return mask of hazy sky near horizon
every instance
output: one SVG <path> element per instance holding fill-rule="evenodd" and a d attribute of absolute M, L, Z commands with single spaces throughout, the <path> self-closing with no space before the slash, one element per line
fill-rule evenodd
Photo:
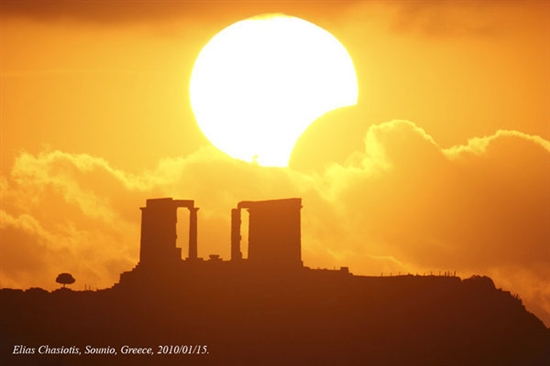
<path fill-rule="evenodd" d="M 199 257 L 215 253 L 229 259 L 230 211 L 240 201 L 302 196 L 302 253 L 304 264 L 313 268 L 349 266 L 352 273 L 365 275 L 454 272 L 466 278 L 474 274 L 492 276 L 497 286 L 521 296 L 527 308 L 550 325 L 550 4 L 543 1 L 451 1 L 447 2 L 363 1 L 242 1 L 76 2 L 2 1 L 1 6 L 1 129 L 0 286 L 56 288 L 55 278 L 59 272 L 71 272 L 76 279 L 75 289 L 107 287 L 118 281 L 119 273 L 133 269 L 139 256 L 140 210 L 148 197 L 194 199 L 199 210 Z M 296 145 L 289 168 L 267 168 L 232 159 L 211 145 L 197 126 L 189 103 L 189 82 L 194 61 L 203 46 L 219 31 L 235 22 L 259 14 L 278 12 L 296 16 L 323 27 L 341 41 L 353 59 L 359 83 L 359 104 L 329 113 L 312 124 Z M 185 234 L 181 245 L 186 253 Z"/>

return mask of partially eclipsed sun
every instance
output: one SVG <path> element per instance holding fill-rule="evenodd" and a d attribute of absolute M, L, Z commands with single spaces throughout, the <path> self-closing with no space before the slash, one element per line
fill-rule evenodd
<path fill-rule="evenodd" d="M 191 105 L 200 128 L 213 145 L 232 157 L 264 166 L 287 166 L 293 148 L 298 138 L 314 120 L 333 109 L 356 104 L 358 92 L 355 70 L 349 54 L 339 41 L 327 31 L 309 22 L 295 17 L 276 14 L 255 17 L 235 23 L 218 33 L 202 50 L 197 58 L 191 77 L 190 87 Z"/>

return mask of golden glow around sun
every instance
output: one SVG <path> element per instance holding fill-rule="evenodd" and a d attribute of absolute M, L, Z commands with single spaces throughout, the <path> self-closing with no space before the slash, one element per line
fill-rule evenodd
<path fill-rule="evenodd" d="M 355 70 L 349 54 L 339 41 L 327 31 L 305 20 L 280 14 L 255 17 L 237 22 L 218 33 L 202 50 L 197 59 L 192 73 L 190 87 L 191 105 L 199 127 L 212 144 L 232 157 L 264 166 L 287 166 L 293 148 L 298 138 L 314 120 L 333 109 L 356 104 L 358 92 Z"/>

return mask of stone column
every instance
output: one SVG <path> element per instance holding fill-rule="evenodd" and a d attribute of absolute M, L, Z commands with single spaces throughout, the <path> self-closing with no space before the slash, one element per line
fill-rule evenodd
<path fill-rule="evenodd" d="M 237 208 L 231 210 L 231 261 L 242 260 L 242 253 L 240 249 L 241 236 L 240 232 L 241 222 L 241 210 Z"/>
<path fill-rule="evenodd" d="M 200 209 L 196 207 L 189 207 L 190 214 L 189 237 L 189 254 L 188 256 L 190 260 L 195 260 L 198 258 L 197 231 L 197 211 Z"/>

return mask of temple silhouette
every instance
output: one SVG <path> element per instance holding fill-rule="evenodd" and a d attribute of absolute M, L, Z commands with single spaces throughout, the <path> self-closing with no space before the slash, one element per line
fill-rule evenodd
<path fill-rule="evenodd" d="M 159 284 L 158 277 L 162 276 L 164 282 L 168 278 L 175 280 L 189 274 L 199 275 L 201 273 L 216 271 L 223 275 L 228 275 L 252 271 L 281 276 L 292 274 L 305 268 L 301 258 L 301 214 L 302 202 L 301 198 L 292 198 L 257 201 L 241 201 L 231 212 L 230 252 L 231 256 L 230 261 L 224 261 L 216 254 L 210 255 L 208 261 L 198 257 L 197 213 L 199 209 L 192 200 L 184 200 L 169 198 L 156 198 L 146 200 L 146 206 L 141 208 L 142 215 L 141 228 L 140 261 L 132 271 L 121 273 L 119 285 L 130 285 Z M 189 213 L 188 256 L 182 260 L 182 248 L 177 247 L 177 212 L 178 208 L 187 208 Z M 241 217 L 243 208 L 248 211 L 248 252 L 245 259 L 241 247 L 242 236 L 241 231 L 242 221 Z"/>

